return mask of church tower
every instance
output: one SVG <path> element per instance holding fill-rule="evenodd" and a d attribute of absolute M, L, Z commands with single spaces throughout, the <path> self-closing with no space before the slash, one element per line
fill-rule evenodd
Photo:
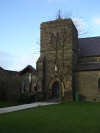
<path fill-rule="evenodd" d="M 73 87 L 74 75 L 74 70 L 75 72 L 77 68 L 78 46 L 78 39 L 77 30 L 73 23 L 71 19 L 63 19 L 59 18 L 59 19 L 52 21 L 47 22 L 43 22 L 41 25 L 41 32 L 40 51 L 40 56 L 37 62 L 38 83 L 40 89 L 48 99 L 56 98 L 61 99 L 67 100 L 68 101 L 72 101 L 75 94 L 74 85 Z"/>

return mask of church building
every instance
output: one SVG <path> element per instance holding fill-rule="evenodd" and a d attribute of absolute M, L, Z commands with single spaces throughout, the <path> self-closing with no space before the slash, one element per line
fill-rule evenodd
<path fill-rule="evenodd" d="M 44 94 L 45 98 L 50 99 L 54 99 L 54 98 L 67 101 L 74 101 L 77 97 L 82 101 L 100 101 L 100 37 L 80 38 L 78 38 L 78 32 L 76 28 L 71 19 L 58 19 L 56 20 L 42 23 L 40 29 L 40 33 L 41 37 L 40 42 L 40 56 L 37 62 L 37 77 L 39 89 Z"/>

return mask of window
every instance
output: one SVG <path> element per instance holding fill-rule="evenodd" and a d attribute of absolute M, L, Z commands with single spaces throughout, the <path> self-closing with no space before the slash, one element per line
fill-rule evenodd
<path fill-rule="evenodd" d="M 100 77 L 98 80 L 98 87 L 100 90 Z"/>
<path fill-rule="evenodd" d="M 22 85 L 20 91 L 20 93 L 24 93 L 25 91 L 25 84 L 23 80 Z"/>
<path fill-rule="evenodd" d="M 52 33 L 50 33 L 49 38 L 49 43 L 52 44 L 54 43 L 54 34 Z"/>
<path fill-rule="evenodd" d="M 31 83 L 32 79 L 31 73 L 29 73 L 29 83 Z"/>

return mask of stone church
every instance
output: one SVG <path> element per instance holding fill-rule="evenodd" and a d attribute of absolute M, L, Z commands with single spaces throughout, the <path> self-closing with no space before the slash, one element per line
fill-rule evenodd
<path fill-rule="evenodd" d="M 36 66 L 36 70 L 30 66 L 28 66 L 21 71 L 20 72 L 16 72 L 5 70 L 1 68 L 0 69 L 0 99 L 11 100 L 13 101 L 18 99 L 20 96 L 20 94 L 28 92 L 29 93 L 33 93 L 36 91 L 42 94 L 45 100 L 76 101 L 74 100 L 79 101 L 77 100 L 84 101 L 100 101 L 100 37 L 80 38 L 78 38 L 78 32 L 76 28 L 71 19 L 62 19 L 60 18 L 53 21 L 45 22 L 42 23 L 40 29 L 41 34 L 40 47 L 40 56 L 37 62 Z"/>
<path fill-rule="evenodd" d="M 100 37 L 80 38 L 78 38 L 78 32 L 76 28 L 71 19 L 58 19 L 56 20 L 42 23 L 40 29 L 41 34 L 40 47 L 40 56 L 37 62 L 37 75 L 39 90 L 42 91 L 45 96 L 45 98 L 50 99 L 57 98 L 61 100 L 70 101 L 74 101 L 79 96 L 79 100 L 88 101 L 100 101 Z"/>

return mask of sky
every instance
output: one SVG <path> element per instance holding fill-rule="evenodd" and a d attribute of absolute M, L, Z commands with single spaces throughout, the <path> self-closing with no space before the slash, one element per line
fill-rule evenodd
<path fill-rule="evenodd" d="M 64 18 L 72 18 L 75 24 L 79 31 L 79 36 L 80 38 L 87 37 L 100 36 L 100 0 L 0 0 L 0 67 L 3 67 L 4 69 L 18 71 L 22 70 L 22 69 L 28 65 L 33 65 L 31 66 L 36 67 L 36 62 L 39 56 L 40 44 L 40 24 L 43 22 L 52 20 L 56 19 L 59 8 L 61 12 L 61 16 Z"/>

